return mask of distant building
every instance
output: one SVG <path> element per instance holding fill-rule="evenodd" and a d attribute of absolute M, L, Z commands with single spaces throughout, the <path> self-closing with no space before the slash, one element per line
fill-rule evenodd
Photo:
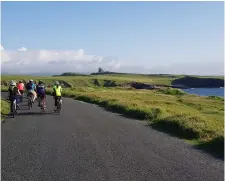
<path fill-rule="evenodd" d="M 104 73 L 104 71 L 100 66 L 98 69 L 98 73 Z"/>

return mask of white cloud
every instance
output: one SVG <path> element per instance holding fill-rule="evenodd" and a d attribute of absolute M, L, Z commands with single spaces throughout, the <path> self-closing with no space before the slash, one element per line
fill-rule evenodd
<path fill-rule="evenodd" d="M 46 73 L 53 74 L 67 72 L 96 72 L 100 66 L 105 70 L 109 71 L 124 72 L 150 74 L 148 73 L 179 74 L 185 74 L 208 75 L 219 75 L 223 74 L 224 70 L 224 63 L 221 61 L 212 61 L 208 60 L 204 61 L 183 62 L 169 63 L 165 60 L 163 62 L 150 61 L 146 62 L 142 61 L 132 61 L 128 60 L 118 61 L 118 58 L 113 56 L 105 56 L 89 54 L 86 54 L 83 49 L 75 50 L 67 50 L 63 51 L 53 50 L 28 50 L 24 47 L 20 48 L 17 50 L 5 50 L 0 44 L 1 56 L 1 69 L 3 73 L 11 73 L 15 74 L 24 73 Z M 147 63 L 149 66 L 148 68 Z"/>
<path fill-rule="evenodd" d="M 28 48 L 22 47 L 17 50 L 19 51 L 27 51 L 27 49 Z"/>
<path fill-rule="evenodd" d="M 112 70 L 110 71 L 116 70 L 119 66 L 119 62 L 111 57 L 106 57 L 95 55 L 90 54 L 86 54 L 83 49 L 75 50 L 57 51 L 59 50 L 28 50 L 24 47 L 18 49 L 17 51 L 13 50 L 5 50 L 1 45 L 1 56 L 2 72 L 8 72 L 17 73 L 18 71 L 26 73 L 31 73 L 36 71 L 39 72 L 65 72 L 70 71 L 74 72 L 79 71 L 89 72 L 96 71 L 99 66 L 103 67 L 103 69 Z"/>
<path fill-rule="evenodd" d="M 0 51 L 3 51 L 4 49 L 2 45 L 0 45 Z"/>

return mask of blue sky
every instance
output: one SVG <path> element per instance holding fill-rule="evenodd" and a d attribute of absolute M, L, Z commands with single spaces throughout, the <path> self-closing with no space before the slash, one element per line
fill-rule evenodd
<path fill-rule="evenodd" d="M 197 74 L 223 74 L 223 51 L 224 47 L 223 40 L 224 27 L 223 20 L 224 7 L 223 2 L 2 2 L 2 37 L 1 44 L 4 49 L 8 59 L 2 66 L 6 70 L 13 70 L 11 65 L 15 63 L 24 67 L 32 63 L 32 59 L 45 63 L 58 69 L 56 64 L 60 65 L 60 71 L 68 70 L 75 71 L 93 71 L 98 66 L 102 66 L 107 69 L 118 71 L 135 72 L 174 73 Z M 64 61 L 63 57 L 68 50 L 70 53 Z M 93 56 L 98 56 L 99 61 L 93 61 Z M 18 51 L 22 46 L 24 51 Z M 40 58 L 40 51 L 42 51 L 41 57 L 46 56 Z M 54 53 L 59 56 L 53 56 Z"/>

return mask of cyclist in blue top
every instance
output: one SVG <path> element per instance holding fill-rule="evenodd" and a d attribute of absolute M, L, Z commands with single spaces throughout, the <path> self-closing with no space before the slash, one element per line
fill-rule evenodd
<path fill-rule="evenodd" d="M 32 101 L 34 104 L 34 102 L 37 97 L 36 90 L 36 86 L 33 81 L 32 79 L 31 79 L 26 86 L 26 88 L 28 92 L 28 97 L 30 94 L 33 98 Z"/>
<path fill-rule="evenodd" d="M 38 105 L 40 107 L 41 100 L 43 100 L 45 105 L 46 90 L 44 84 L 42 80 L 40 80 L 37 86 L 37 97 L 39 98 Z"/>

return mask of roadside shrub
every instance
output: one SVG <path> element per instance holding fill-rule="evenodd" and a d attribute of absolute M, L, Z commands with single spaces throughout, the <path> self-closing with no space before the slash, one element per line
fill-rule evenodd
<path fill-rule="evenodd" d="M 220 100 L 224 101 L 224 98 L 219 96 L 208 96 L 209 99 L 213 99 Z"/>
<path fill-rule="evenodd" d="M 187 94 L 183 91 L 178 89 L 170 88 L 166 88 L 168 89 L 164 89 L 158 90 L 158 92 L 169 95 L 183 95 Z"/>

